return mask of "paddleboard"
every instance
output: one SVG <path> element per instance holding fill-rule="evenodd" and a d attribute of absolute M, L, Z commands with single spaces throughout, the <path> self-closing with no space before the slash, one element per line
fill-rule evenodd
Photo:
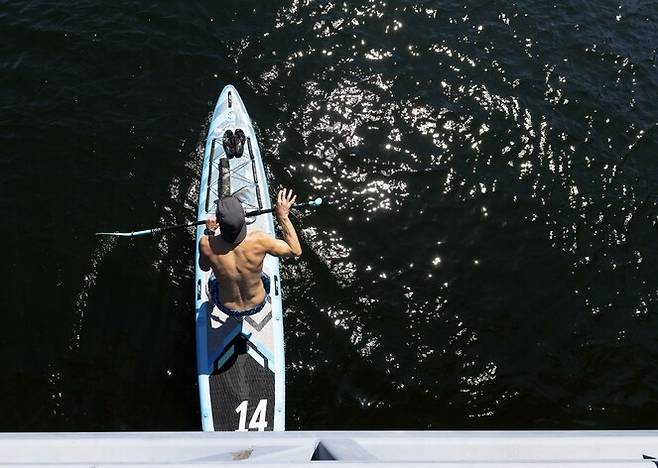
<path fill-rule="evenodd" d="M 244 317 L 228 316 L 214 306 L 210 299 L 209 282 L 213 273 L 200 270 L 198 244 L 206 226 L 199 226 L 196 233 L 195 278 L 196 332 L 198 381 L 202 427 L 204 431 L 244 431 L 285 430 L 285 380 L 282 302 L 278 258 L 267 255 L 263 265 L 264 283 L 270 282 L 266 306 L 258 313 Z M 198 219 L 204 219 L 215 212 L 217 199 L 224 196 L 233 195 L 239 199 L 246 211 L 271 208 L 269 190 L 259 148 L 250 117 L 239 94 L 231 84 L 221 91 L 209 126 L 199 189 Z M 242 128 L 246 137 L 243 156 L 229 159 L 225 153 L 222 140 L 225 130 L 235 131 Z M 247 219 L 248 231 L 258 229 L 275 235 L 272 213 Z"/>

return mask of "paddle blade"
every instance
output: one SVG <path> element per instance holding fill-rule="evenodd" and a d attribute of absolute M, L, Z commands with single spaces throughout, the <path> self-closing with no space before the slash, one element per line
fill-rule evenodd
<path fill-rule="evenodd" d="M 110 232 L 98 232 L 94 234 L 98 236 L 114 236 L 127 237 L 131 236 L 131 233 Z"/>

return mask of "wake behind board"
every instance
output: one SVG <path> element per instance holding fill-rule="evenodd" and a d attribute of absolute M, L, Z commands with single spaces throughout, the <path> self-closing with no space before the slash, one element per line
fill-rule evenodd
<path fill-rule="evenodd" d="M 263 265 L 264 283 L 269 282 L 268 303 L 259 313 L 244 317 L 228 316 L 214 306 L 209 297 L 209 282 L 213 272 L 203 272 L 199 267 L 198 243 L 206 226 L 198 226 L 195 265 L 196 334 L 198 379 L 202 425 L 204 431 L 243 431 L 284 430 L 285 410 L 284 344 L 281 289 L 279 282 L 279 258 L 267 255 Z M 271 208 L 268 186 L 257 141 L 250 118 L 239 95 L 233 86 L 228 85 L 222 91 L 214 110 L 207 137 L 199 191 L 198 220 L 216 212 L 216 202 L 220 197 L 232 195 L 239 199 L 246 211 Z M 242 157 L 228 159 L 223 148 L 222 140 L 225 130 L 243 129 L 247 140 Z M 247 219 L 248 231 L 259 229 L 275 235 L 272 213 Z"/>

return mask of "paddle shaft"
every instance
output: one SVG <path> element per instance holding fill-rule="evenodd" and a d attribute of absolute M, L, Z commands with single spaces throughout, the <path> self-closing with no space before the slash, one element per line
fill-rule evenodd
<path fill-rule="evenodd" d="M 156 233 L 182 228 L 203 225 L 206 221 L 204 220 L 200 220 L 192 223 L 186 223 L 174 225 L 158 228 L 151 229 L 150 231 L 155 234 Z"/>
<path fill-rule="evenodd" d="M 174 225 L 160 228 L 155 228 L 151 230 L 154 233 L 176 229 L 181 228 L 203 225 L 207 221 L 203 220 L 199 220 L 199 221 Z M 249 211 L 245 213 L 245 217 L 252 217 L 260 215 L 274 212 L 276 209 L 276 207 L 272 208 Z M 306 202 L 293 205 L 292 209 L 293 208 L 299 208 L 304 207 L 309 205 L 313 205 L 313 202 Z"/>
<path fill-rule="evenodd" d="M 105 233 L 97 233 L 97 235 L 105 235 L 127 237 L 137 237 L 151 234 L 155 234 L 171 230 L 202 225 L 206 223 L 206 220 L 199 220 L 191 223 L 184 223 L 168 226 L 158 227 L 146 230 L 120 233 L 121 232 Z M 245 213 L 245 217 L 252 217 L 263 214 L 275 212 L 276 208 L 270 208 L 268 209 L 262 209 L 250 211 Z M 318 206 L 318 200 L 293 205 L 296 208 L 311 206 Z"/>
<path fill-rule="evenodd" d="M 151 230 L 153 233 L 157 233 L 170 230 L 181 228 L 203 225 L 207 221 L 203 220 L 200 220 L 195 222 L 186 224 L 181 224 L 164 227 L 160 228 L 156 228 Z M 252 217 L 257 216 L 263 214 L 272 213 L 276 211 L 276 207 L 272 208 L 249 211 L 245 213 L 245 217 Z M 311 202 L 307 202 L 294 205 L 293 204 L 293 208 L 299 208 L 314 204 Z"/>
<path fill-rule="evenodd" d="M 145 230 L 128 232 L 106 232 L 96 233 L 96 235 L 104 235 L 126 237 L 138 237 L 150 234 L 154 234 L 166 231 L 182 228 L 190 227 L 205 224 L 206 220 L 202 221 L 198 221 L 191 223 L 184 223 L 175 225 L 153 228 Z"/>

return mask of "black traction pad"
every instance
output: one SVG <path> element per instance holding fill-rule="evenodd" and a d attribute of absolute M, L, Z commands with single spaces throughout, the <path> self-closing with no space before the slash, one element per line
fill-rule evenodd
<path fill-rule="evenodd" d="M 273 430 L 275 398 L 275 375 L 268 367 L 266 358 L 263 366 L 247 352 L 247 347 L 251 345 L 243 335 L 239 335 L 227 349 L 233 354 L 222 366 L 219 370 L 215 370 L 209 377 L 210 395 L 215 431 L 260 430 Z"/>

